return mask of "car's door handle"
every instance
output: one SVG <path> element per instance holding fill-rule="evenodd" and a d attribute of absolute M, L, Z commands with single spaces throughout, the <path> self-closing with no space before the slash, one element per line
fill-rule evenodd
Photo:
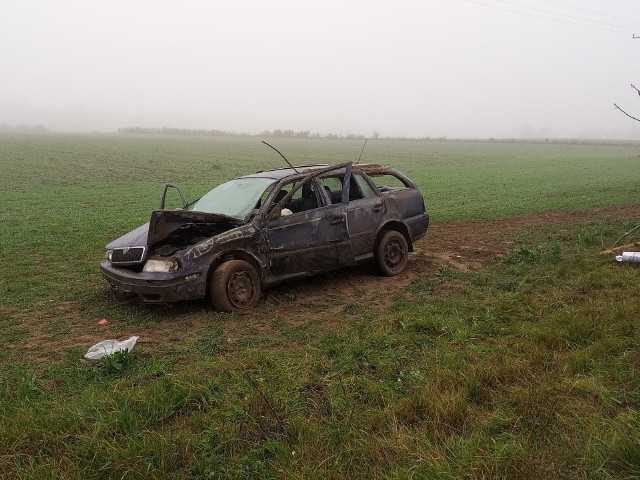
<path fill-rule="evenodd" d="M 377 204 L 373 207 L 373 211 L 381 211 L 383 208 L 382 204 Z"/>
<path fill-rule="evenodd" d="M 330 223 L 331 225 L 335 225 L 340 223 L 344 223 L 345 221 L 345 217 L 343 216 L 339 216 L 333 218 Z"/>

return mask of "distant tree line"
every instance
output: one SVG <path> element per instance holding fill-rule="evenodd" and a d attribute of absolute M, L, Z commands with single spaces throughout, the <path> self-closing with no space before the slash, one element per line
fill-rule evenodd
<path fill-rule="evenodd" d="M 16 125 L 0 124 L 0 132 L 17 133 L 50 133 L 51 131 L 50 129 L 42 125 L 29 126 L 27 125 Z"/>
<path fill-rule="evenodd" d="M 362 140 L 366 138 L 375 139 L 382 138 L 390 140 L 421 141 L 428 141 L 441 142 L 448 141 L 447 135 L 433 137 L 429 136 L 419 137 L 404 137 L 383 136 L 377 131 L 373 131 L 369 137 L 359 134 L 341 134 L 329 133 L 323 134 L 306 130 L 277 129 L 273 130 L 264 130 L 258 133 L 239 132 L 213 129 L 193 129 L 166 127 L 159 128 L 151 127 L 125 127 L 117 129 L 117 133 L 122 134 L 184 135 L 212 136 L 221 137 L 261 137 L 309 139 L 353 139 Z M 486 141 L 490 143 L 513 143 L 591 145 L 616 146 L 621 145 L 637 145 L 638 141 L 624 140 L 554 138 L 498 138 L 490 137 L 486 139 L 470 138 L 466 139 L 458 138 L 450 139 L 456 142 L 469 142 Z M 0 124 L 0 133 L 23 133 L 42 134 L 55 133 L 55 131 L 43 125 L 18 125 Z"/>
<path fill-rule="evenodd" d="M 192 135 L 215 136 L 244 136 L 249 134 L 213 129 L 214 130 L 200 129 L 191 129 L 167 127 L 156 128 L 152 127 L 124 127 L 117 130 L 118 134 L 145 134 L 178 135 Z"/>
<path fill-rule="evenodd" d="M 579 145 L 596 146 L 622 146 L 635 145 L 639 142 L 631 140 L 617 140 L 595 139 L 583 139 L 561 138 L 495 138 L 491 137 L 486 140 L 490 143 L 518 143 L 541 144 Z M 476 141 L 474 140 L 459 140 L 462 141 Z"/>
<path fill-rule="evenodd" d="M 124 127 L 118 129 L 118 134 L 139 134 L 172 135 L 188 135 L 211 136 L 252 137 L 296 138 L 325 138 L 336 139 L 340 138 L 349 139 L 365 139 L 366 135 L 356 134 L 333 134 L 335 133 L 322 134 L 308 130 L 297 130 L 285 129 L 265 130 L 258 133 L 237 132 L 213 129 L 192 129 L 165 127 L 158 128 L 150 127 Z M 379 132 L 374 132 L 375 138 L 379 136 Z"/>

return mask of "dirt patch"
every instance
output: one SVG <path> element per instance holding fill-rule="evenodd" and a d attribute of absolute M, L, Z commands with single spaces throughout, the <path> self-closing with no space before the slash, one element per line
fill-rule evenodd
<path fill-rule="evenodd" d="M 583 212 L 547 212 L 508 219 L 466 221 L 441 224 L 433 222 L 425 238 L 417 242 L 405 273 L 391 278 L 377 276 L 367 264 L 278 286 L 266 291 L 257 308 L 240 315 L 225 315 L 214 312 L 206 300 L 166 306 L 150 306 L 158 321 L 135 324 L 124 319 L 110 318 L 107 326 L 96 325 L 100 318 L 88 318 L 80 304 L 73 302 L 60 303 L 46 312 L 23 311 L 9 312 L 26 331 L 24 341 L 6 346 L 17 355 L 38 363 L 61 357 L 69 348 L 78 347 L 84 351 L 93 344 L 108 338 L 125 338 L 131 335 L 139 335 L 139 350 L 164 349 L 172 350 L 176 344 L 187 350 L 208 332 L 218 331 L 223 345 L 231 348 L 239 342 L 279 334 L 283 344 L 304 340 L 281 333 L 284 326 L 290 333 L 309 327 L 319 331 L 334 329 L 348 319 L 365 312 L 375 313 L 387 309 L 397 294 L 416 278 L 433 274 L 439 268 L 445 267 L 463 271 L 473 271 L 499 259 L 515 246 L 514 234 L 525 229 L 535 229 L 551 225 L 564 225 L 575 229 L 575 222 L 596 219 L 640 219 L 640 205 L 625 205 Z M 136 299 L 115 299 L 106 288 L 104 302 L 117 301 L 124 310 L 137 303 Z"/>

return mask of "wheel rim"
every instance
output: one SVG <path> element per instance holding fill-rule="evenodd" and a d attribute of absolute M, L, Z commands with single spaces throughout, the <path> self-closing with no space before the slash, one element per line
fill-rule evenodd
<path fill-rule="evenodd" d="M 230 277 L 227 286 L 227 294 L 230 301 L 236 308 L 245 308 L 250 306 L 254 293 L 254 287 L 252 281 L 248 272 L 244 271 L 236 271 Z"/>
<path fill-rule="evenodd" d="M 385 245 L 384 252 L 384 261 L 387 266 L 391 269 L 395 269 L 399 267 L 402 263 L 404 255 L 404 251 L 403 247 L 398 240 L 392 240 Z"/>

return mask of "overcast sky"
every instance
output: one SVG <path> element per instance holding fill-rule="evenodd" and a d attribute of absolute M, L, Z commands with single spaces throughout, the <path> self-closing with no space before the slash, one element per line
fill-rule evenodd
<path fill-rule="evenodd" d="M 636 0 L 476 0 L 379 1 L 375 0 L 168 1 L 1 0 L 0 11 L 0 124 L 41 124 L 59 131 L 114 131 L 125 126 L 201 128 L 256 132 L 275 128 L 369 135 L 376 130 L 387 136 L 640 138 L 640 122 L 634 122 L 612 107 L 615 102 L 640 118 L 640 98 L 629 84 L 640 86 L 640 39 L 632 40 L 633 32 L 640 37 L 640 2 Z"/>

